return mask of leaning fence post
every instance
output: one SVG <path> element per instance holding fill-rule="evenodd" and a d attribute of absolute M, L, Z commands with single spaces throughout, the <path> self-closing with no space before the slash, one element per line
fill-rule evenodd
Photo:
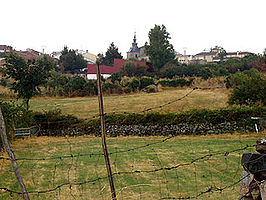
<path fill-rule="evenodd" d="M 9 145 L 7 138 L 5 124 L 1 109 L 0 107 L 0 128 L 2 141 L 7 152 L 9 156 L 13 166 L 15 174 L 22 192 L 23 197 L 25 200 L 29 200 L 29 197 L 24 183 L 17 164 L 16 161 L 15 156 L 10 146 Z"/>
<path fill-rule="evenodd" d="M 108 175 L 109 182 L 111 191 L 112 197 L 113 200 L 116 200 L 116 194 L 113 180 L 111 168 L 110 163 L 109 156 L 107 148 L 106 139 L 106 129 L 104 117 L 103 99 L 102 90 L 101 79 L 101 75 L 100 70 L 99 63 L 97 60 L 97 75 L 98 93 L 99 110 L 101 122 L 101 127 L 102 145 L 104 153 L 105 162 Z"/>

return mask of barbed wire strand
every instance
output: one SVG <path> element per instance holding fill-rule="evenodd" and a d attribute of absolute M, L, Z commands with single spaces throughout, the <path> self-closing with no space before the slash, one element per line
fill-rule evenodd
<path fill-rule="evenodd" d="M 252 147 L 254 147 L 257 145 L 246 145 L 245 147 L 236 149 L 229 151 L 213 153 L 204 155 L 197 158 L 193 159 L 189 162 L 179 164 L 168 167 L 162 167 L 156 168 L 152 170 L 140 170 L 130 171 L 126 171 L 116 172 L 112 174 L 115 176 L 117 176 L 129 174 L 151 173 L 158 172 L 164 170 L 171 170 L 182 167 L 191 165 L 195 163 L 200 161 L 207 160 L 214 156 L 221 155 L 227 156 L 232 153 L 245 150 Z M 29 194 L 34 194 L 47 193 L 52 192 L 64 186 L 73 185 L 82 185 L 93 182 L 101 180 L 108 178 L 107 176 L 103 177 L 99 177 L 95 179 L 83 181 L 84 182 L 72 181 L 74 182 L 67 181 L 69 182 L 62 183 L 52 188 L 46 190 L 42 190 L 38 191 L 39 190 L 28 191 Z M 5 187 L 0 187 L 0 190 L 3 190 L 11 193 L 18 194 L 23 194 L 20 192 L 9 189 Z"/>
<path fill-rule="evenodd" d="M 221 192 L 238 184 L 243 178 L 229 185 L 221 187 L 217 187 L 213 181 L 212 185 L 205 190 L 200 191 L 196 190 L 196 194 L 191 196 L 183 197 L 170 197 L 170 190 L 168 187 L 167 171 L 175 170 L 177 181 L 179 184 L 179 179 L 177 171 L 178 168 L 191 165 L 194 166 L 195 177 L 195 181 L 197 181 L 196 164 L 201 161 L 208 161 L 216 156 L 224 156 L 227 164 L 226 168 L 228 168 L 227 158 L 231 154 L 236 152 L 241 157 L 241 152 L 249 148 L 255 147 L 257 145 L 245 145 L 240 141 L 241 148 L 228 151 L 211 152 L 209 149 L 209 153 L 190 160 L 192 161 L 181 163 L 176 163 L 172 166 L 164 167 L 157 153 L 152 146 L 161 144 L 177 136 L 171 136 L 159 141 L 150 143 L 132 148 L 129 148 L 118 151 L 116 146 L 114 151 L 109 153 L 110 155 L 114 155 L 115 159 L 114 163 L 116 170 L 112 177 L 118 178 L 126 175 L 130 175 L 144 173 L 154 173 L 161 172 L 163 173 L 163 177 L 166 183 L 167 196 L 162 198 L 162 187 L 161 182 L 163 179 L 158 178 L 160 186 L 160 199 L 195 199 L 203 195 L 217 192 Z M 52 180 L 52 187 L 47 189 L 39 190 L 34 190 L 27 192 L 30 194 L 35 194 L 39 195 L 47 193 L 56 192 L 59 200 L 61 189 L 66 186 L 69 188 L 69 193 L 72 199 L 76 199 L 77 195 L 71 192 L 75 186 L 82 188 L 86 184 L 98 182 L 99 187 L 102 188 L 100 183 L 109 177 L 100 177 L 97 170 L 94 170 L 97 175 L 95 179 L 89 179 L 79 182 L 76 175 L 74 179 L 71 178 L 71 171 L 77 171 L 78 161 L 79 157 L 89 157 L 96 156 L 99 158 L 104 154 L 102 153 L 83 152 L 81 153 L 75 154 L 72 149 L 72 144 L 68 138 L 66 138 L 69 148 L 68 155 L 56 156 L 53 155 L 49 157 L 35 158 L 26 158 L 27 152 L 24 152 L 24 157 L 18 157 L 17 160 L 21 162 L 22 167 L 26 161 L 31 161 L 35 162 L 35 167 L 40 162 L 50 160 L 55 161 L 54 170 Z M 154 157 L 157 161 L 159 168 L 154 165 L 154 169 L 148 170 L 133 170 L 133 168 L 129 171 L 118 171 L 117 161 L 119 154 L 132 152 L 133 153 L 141 149 L 148 148 L 146 147 L 151 147 Z M 70 164 L 68 164 L 67 175 L 67 181 L 56 185 L 55 182 L 55 178 L 57 171 L 57 163 L 61 162 L 65 159 L 70 159 Z M 205 90 L 217 88 L 194 88 L 183 96 L 177 99 L 168 102 L 161 105 L 142 110 L 142 111 L 138 113 L 143 113 L 167 106 L 183 99 L 187 97 L 195 91 L 200 89 Z M 7 192 L 11 195 L 15 193 L 19 195 L 23 193 L 4 187 L 0 187 L 0 190 Z M 240 169 L 240 164 L 235 172 L 234 180 L 236 178 Z M 10 160 L 10 159 L 1 155 L 0 160 Z M 48 122 L 48 126 L 53 123 L 60 123 L 66 121 Z M 96 115 L 91 118 L 83 119 L 86 120 L 93 119 L 100 116 Z M 120 114 L 139 114 L 137 113 L 130 113 L 125 112 Z M 35 182 L 33 177 L 34 169 L 32 169 L 32 180 Z M 121 194 L 123 199 L 123 192 L 124 188 L 121 188 Z M 103 188 L 100 193 L 103 200 Z M 74 167 L 74 159 L 76 159 L 76 167 Z M 98 167 L 98 163 L 93 168 L 95 169 Z M 141 189 L 139 189 L 140 193 L 139 196 L 141 199 Z M 142 184 L 136 184 L 135 186 L 141 188 L 138 186 Z M 239 140 L 243 140 L 240 135 Z M 211 167 L 210 161 L 208 162 L 210 167 Z M 216 87 L 220 89 L 224 87 Z M 120 113 L 110 113 L 113 114 L 118 114 Z M 12 172 L 12 169 L 7 171 Z"/>

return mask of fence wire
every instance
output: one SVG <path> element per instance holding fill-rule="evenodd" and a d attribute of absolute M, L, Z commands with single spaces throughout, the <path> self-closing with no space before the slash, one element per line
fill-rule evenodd
<path fill-rule="evenodd" d="M 241 162 L 242 153 L 255 151 L 255 141 L 264 134 L 240 135 L 205 136 L 127 137 L 108 138 L 108 147 L 118 199 L 237 199 L 241 198 L 239 191 L 240 187 L 242 167 Z M 12 147 L 31 199 L 110 199 L 110 191 L 99 137 L 81 136 L 79 137 L 34 137 L 15 141 Z M 17 185 L 8 156 L 4 152 L 0 157 L 0 199 L 19 199 L 21 193 Z M 182 100 L 190 95 L 196 90 L 214 89 L 216 88 L 194 88 L 183 96 L 161 105 L 142 110 L 139 114 L 162 108 Z M 98 114 L 85 120 L 99 118 Z"/>

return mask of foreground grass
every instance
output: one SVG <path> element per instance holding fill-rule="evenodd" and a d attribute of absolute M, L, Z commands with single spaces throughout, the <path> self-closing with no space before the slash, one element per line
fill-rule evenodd
<path fill-rule="evenodd" d="M 174 89 L 161 91 L 157 93 L 138 93 L 127 95 L 108 96 L 104 97 L 105 112 L 107 113 L 118 112 L 116 113 L 131 112 L 140 112 L 145 109 L 158 106 L 164 104 L 182 97 L 193 89 L 187 88 L 185 89 Z M 36 111 L 49 110 L 60 108 L 64 114 L 71 114 L 76 116 L 80 118 L 87 118 L 98 114 L 98 101 L 97 97 L 87 97 L 65 98 L 59 98 L 37 97 L 39 98 L 34 98 L 30 101 L 30 105 L 31 109 Z M 156 109 L 153 111 L 177 112 L 184 111 L 196 108 L 216 109 L 217 108 L 226 107 L 228 98 L 229 90 L 225 89 L 214 89 L 210 90 L 196 90 L 191 94 L 187 97 L 182 100 L 166 106 L 160 109 Z"/>
<path fill-rule="evenodd" d="M 239 181 L 243 170 L 240 164 L 242 153 L 254 151 L 254 147 L 243 150 L 236 150 L 252 144 L 263 135 L 251 134 L 248 135 L 193 136 L 182 136 L 171 138 L 162 143 L 165 137 L 123 137 L 111 138 L 107 140 L 115 183 L 118 199 L 132 200 L 139 199 L 158 199 L 194 197 L 198 195 L 197 199 L 239 199 Z M 37 137 L 16 140 L 12 145 L 17 158 L 40 158 L 40 160 L 22 160 L 18 161 L 23 178 L 30 194 L 30 199 L 111 199 L 108 180 L 103 157 L 101 153 L 101 139 L 96 137 L 84 137 Z M 0 160 L 0 187 L 6 187 L 13 190 L 19 191 L 13 172 L 8 171 L 12 168 L 8 160 Z M 20 199 L 18 195 L 14 194 L 10 195 L 6 192 L 0 190 L 0 199 Z M 215 191 L 200 195 L 204 191 L 214 187 L 226 189 L 222 191 Z M 45 193 L 30 193 L 34 191 L 45 191 L 50 189 L 53 191 Z M 59 189 L 53 189 L 62 184 Z M 235 150 L 234 152 L 226 153 Z"/>

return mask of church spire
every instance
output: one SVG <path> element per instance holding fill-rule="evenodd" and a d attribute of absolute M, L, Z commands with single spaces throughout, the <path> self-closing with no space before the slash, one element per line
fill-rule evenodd
<path fill-rule="evenodd" d="M 136 30 L 134 33 L 134 36 L 133 43 L 137 44 L 136 43 Z"/>
<path fill-rule="evenodd" d="M 140 53 L 140 49 L 137 45 L 136 38 L 136 32 L 135 30 L 134 35 L 133 42 L 131 48 L 130 48 L 128 53 L 127 51 L 127 59 L 133 58 L 136 59 L 139 57 Z"/>
<path fill-rule="evenodd" d="M 134 36 L 132 45 L 129 51 L 130 52 L 138 52 L 139 54 L 140 50 L 137 44 L 136 39 L 136 32 L 134 32 Z"/>

